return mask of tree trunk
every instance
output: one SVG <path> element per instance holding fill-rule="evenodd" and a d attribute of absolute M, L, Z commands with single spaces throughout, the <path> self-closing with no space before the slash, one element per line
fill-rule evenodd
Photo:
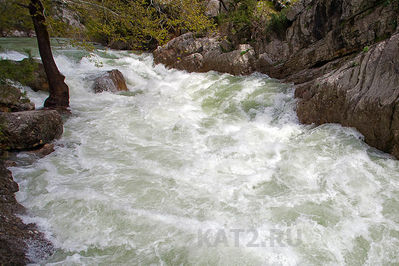
<path fill-rule="evenodd" d="M 43 64 L 47 77 L 49 84 L 49 97 L 45 101 L 44 106 L 50 108 L 69 108 L 69 89 L 65 82 L 64 83 L 65 77 L 59 71 L 54 60 L 50 44 L 50 39 L 46 24 L 45 25 L 44 8 L 40 0 L 31 0 L 29 6 L 29 11 L 32 18 L 38 43 L 39 51 Z"/>

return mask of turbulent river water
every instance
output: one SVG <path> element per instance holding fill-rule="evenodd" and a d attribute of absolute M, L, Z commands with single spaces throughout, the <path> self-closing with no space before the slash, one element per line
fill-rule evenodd
<path fill-rule="evenodd" d="M 292 85 L 284 84 L 260 74 L 243 77 L 216 73 L 193 74 L 167 69 L 161 65 L 153 66 L 152 55 L 99 49 L 90 56 L 75 48 L 62 48 L 55 42 L 56 61 L 70 88 L 72 115 L 65 121 L 63 137 L 57 141 L 55 153 L 32 163 L 10 168 L 21 188 L 16 197 L 29 210 L 24 221 L 37 223 L 56 248 L 56 252 L 43 263 L 54 265 L 120 265 L 393 265 L 399 262 L 399 162 L 366 145 L 357 131 L 332 124 L 317 127 L 300 125 L 297 120 Z M 130 92 L 94 94 L 91 90 L 94 79 L 100 72 L 118 68 L 126 78 Z M 0 57 L 18 59 L 25 57 L 21 50 L 28 47 L 37 55 L 33 39 L 2 39 Z M 38 108 L 42 105 L 45 95 L 25 89 Z M 21 154 L 18 159 L 23 162 L 26 155 Z"/>

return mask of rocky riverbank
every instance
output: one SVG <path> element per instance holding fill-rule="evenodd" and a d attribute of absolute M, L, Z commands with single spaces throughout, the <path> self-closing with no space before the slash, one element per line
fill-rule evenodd
<path fill-rule="evenodd" d="M 53 249 L 52 245 L 38 229 L 35 224 L 24 224 L 19 215 L 24 214 L 25 208 L 16 201 L 14 193 L 19 192 L 18 184 L 14 181 L 11 172 L 6 168 L 18 164 L 8 158 L 20 152 L 25 153 L 26 161 L 30 163 L 53 152 L 55 147 L 52 142 L 63 134 L 63 119 L 61 111 L 41 109 L 35 111 L 35 106 L 20 89 L 18 84 L 31 87 L 35 91 L 48 91 L 49 86 L 42 64 L 29 57 L 21 61 L 2 60 L 0 66 L 1 73 L 0 82 L 0 215 L 0 265 L 24 265 L 31 262 L 39 261 L 52 253 Z M 105 91 L 116 92 L 128 90 L 125 79 L 120 71 L 114 69 L 107 72 L 100 72 L 93 80 L 93 93 L 99 93 Z"/>
<path fill-rule="evenodd" d="M 251 44 L 237 44 L 227 41 L 229 36 L 217 35 L 199 38 L 189 33 L 178 37 L 154 52 L 154 61 L 168 66 L 193 72 L 203 72 L 211 70 L 230 73 L 235 75 L 248 74 L 257 71 L 287 82 L 294 82 L 296 89 L 296 95 L 299 99 L 297 111 L 300 121 L 307 124 L 339 123 L 345 126 L 357 128 L 364 136 L 367 143 L 374 147 L 399 157 L 398 147 L 399 143 L 397 120 L 397 108 L 399 89 L 399 59 L 398 55 L 399 43 L 397 32 L 399 32 L 399 1 L 353 0 L 302 0 L 295 3 L 286 13 L 287 27 L 281 34 L 265 34 L 251 39 Z"/>
<path fill-rule="evenodd" d="M 25 265 L 33 260 L 38 260 L 51 254 L 53 249 L 52 245 L 37 228 L 35 224 L 24 224 L 19 215 L 24 214 L 25 208 L 16 201 L 14 193 L 19 190 L 18 185 L 13 179 L 11 172 L 7 169 L 4 161 L 0 160 L 0 245 L 0 265 Z"/>
<path fill-rule="evenodd" d="M 12 173 L 6 168 L 15 165 L 15 162 L 7 160 L 9 154 L 17 151 L 28 150 L 34 158 L 45 156 L 53 151 L 53 144 L 48 144 L 63 133 L 63 123 L 60 115 L 57 111 L 49 110 L 36 110 L 34 105 L 17 87 L 4 83 L 0 85 L 0 155 L 1 153 L 0 163 L 0 264 L 9 265 L 24 265 L 30 262 L 35 262 L 47 256 L 52 253 L 52 245 L 38 229 L 35 224 L 24 224 L 19 216 L 25 213 L 24 207 L 17 202 L 14 193 L 19 192 L 18 184 L 13 180 Z"/>

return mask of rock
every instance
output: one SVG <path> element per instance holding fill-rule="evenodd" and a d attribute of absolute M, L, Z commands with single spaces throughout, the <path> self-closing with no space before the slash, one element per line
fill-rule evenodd
<path fill-rule="evenodd" d="M 398 48 L 399 14 L 397 1 L 351 0 L 299 0 L 294 3 L 286 14 L 287 21 L 281 21 L 285 28 L 278 27 L 268 34 L 261 34 L 251 42 L 254 48 L 242 46 L 229 51 L 225 39 L 218 36 L 197 38 L 192 34 L 186 34 L 176 38 L 154 52 L 154 63 L 162 63 L 169 67 L 196 72 L 203 72 L 212 70 L 234 74 L 249 74 L 255 71 L 265 73 L 272 77 L 295 83 L 296 90 L 295 95 L 300 98 L 297 110 L 301 122 L 321 124 L 332 122 L 357 128 L 365 137 L 365 141 L 372 146 L 392 154 L 399 158 L 399 140 L 398 75 Z M 288 1 L 272 1 L 278 6 L 288 5 Z"/>
<path fill-rule="evenodd" d="M 156 51 L 154 51 L 154 62 L 157 64 L 162 63 L 169 67 L 171 67 L 182 70 L 186 70 L 190 72 L 207 72 L 212 70 L 222 72 L 229 73 L 235 75 L 243 75 L 252 73 L 255 68 L 256 59 L 254 50 L 250 45 L 246 44 L 241 45 L 235 50 L 226 52 L 222 47 L 227 46 L 226 41 L 222 40 L 218 36 L 198 38 L 195 38 L 192 33 L 187 33 L 174 39 L 162 47 L 158 47 Z"/>
<path fill-rule="evenodd" d="M 36 150 L 28 151 L 31 153 L 41 158 L 46 156 L 50 154 L 55 151 L 54 146 L 55 148 L 54 144 L 50 143 L 46 143 L 48 144 L 42 145 L 44 146 Z"/>
<path fill-rule="evenodd" d="M 6 168 L 11 167 L 16 167 L 17 165 L 17 163 L 15 161 L 7 160 L 5 162 L 4 160 L 4 165 Z"/>
<path fill-rule="evenodd" d="M 21 93 L 20 89 L 10 85 L 6 84 L 0 84 L 0 111 L 5 112 L 13 112 L 33 110 L 35 109 L 35 105 L 27 98 Z"/>
<path fill-rule="evenodd" d="M 24 224 L 20 218 L 16 215 L 24 213 L 25 208 L 16 201 L 14 193 L 19 190 L 18 184 L 13 179 L 11 172 L 7 170 L 2 161 L 0 161 L 0 246 L 0 265 L 24 265 L 35 262 L 30 260 L 28 253 L 34 252 L 35 258 L 39 260 L 51 255 L 53 248 L 50 242 L 46 240 L 43 234 L 39 232 L 34 224 Z M 27 243 L 29 243 L 29 251 L 28 247 Z"/>
<path fill-rule="evenodd" d="M 383 151 L 390 153 L 399 158 L 399 32 L 390 38 L 371 47 L 347 62 L 339 68 L 322 76 L 315 80 L 299 86 L 296 92 L 296 96 L 301 98 L 298 104 L 297 112 L 301 123 L 313 123 L 317 124 L 330 123 L 339 123 L 345 126 L 355 127 L 364 135 L 366 143 Z"/>
<path fill-rule="evenodd" d="M 128 91 L 128 89 L 126 85 L 126 82 L 122 74 L 119 70 L 115 69 L 114 70 L 108 71 L 99 77 L 95 79 L 93 89 L 95 93 L 100 93 L 104 91 L 116 92 L 119 91 Z"/>
<path fill-rule="evenodd" d="M 319 68 L 325 64 L 348 55 L 361 52 L 364 47 L 384 39 L 392 35 L 396 30 L 398 14 L 393 2 L 389 2 L 365 0 L 342 0 L 338 1 L 332 0 L 302 0 L 294 4 L 287 14 L 287 18 L 291 24 L 283 35 L 284 39 L 274 38 L 270 39 L 270 36 L 263 36 L 256 41 L 256 54 L 266 54 L 275 61 L 281 62 L 272 69 L 265 69 L 259 68 L 258 71 L 265 73 L 275 78 L 284 79 L 305 69 Z"/>
<path fill-rule="evenodd" d="M 221 7 L 221 4 L 219 0 L 209 0 L 207 4 L 206 5 L 205 15 L 211 17 L 215 17 L 219 15 Z"/>
<path fill-rule="evenodd" d="M 204 61 L 202 69 L 203 72 L 213 70 L 221 72 L 228 73 L 235 75 L 247 75 L 253 72 L 256 59 L 254 50 L 249 44 L 244 44 L 240 45 L 238 49 L 227 53 L 223 53 L 220 48 L 218 49 L 213 49 L 209 51 L 204 53 Z"/>
<path fill-rule="evenodd" d="M 36 111 L 27 111 L 11 113 L 0 113 L 0 148 L 4 150 L 23 150 L 32 149 L 50 142 L 62 135 L 63 131 L 63 125 L 61 117 L 57 111 L 53 110 L 38 110 Z"/>
<path fill-rule="evenodd" d="M 49 91 L 49 84 L 47 78 L 47 76 L 45 72 L 43 64 L 39 62 L 37 62 L 37 66 L 33 73 L 34 77 L 33 80 L 23 85 L 25 85 L 29 86 L 32 90 L 37 91 Z"/>

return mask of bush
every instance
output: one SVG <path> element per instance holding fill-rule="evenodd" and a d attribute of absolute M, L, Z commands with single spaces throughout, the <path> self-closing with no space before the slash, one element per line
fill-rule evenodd
<path fill-rule="evenodd" d="M 286 9 L 285 9 L 280 12 L 275 14 L 271 14 L 270 18 L 267 24 L 266 29 L 267 32 L 272 32 L 276 33 L 279 37 L 283 38 L 287 29 L 291 24 L 289 20 L 287 19 L 286 14 Z"/>
<path fill-rule="evenodd" d="M 24 60 L 18 62 L 10 60 L 0 60 L 0 83 L 4 84 L 7 80 L 11 80 L 19 82 L 24 85 L 30 84 L 35 78 L 34 73 L 38 68 L 38 64 L 30 55 L 29 58 L 25 58 Z"/>

